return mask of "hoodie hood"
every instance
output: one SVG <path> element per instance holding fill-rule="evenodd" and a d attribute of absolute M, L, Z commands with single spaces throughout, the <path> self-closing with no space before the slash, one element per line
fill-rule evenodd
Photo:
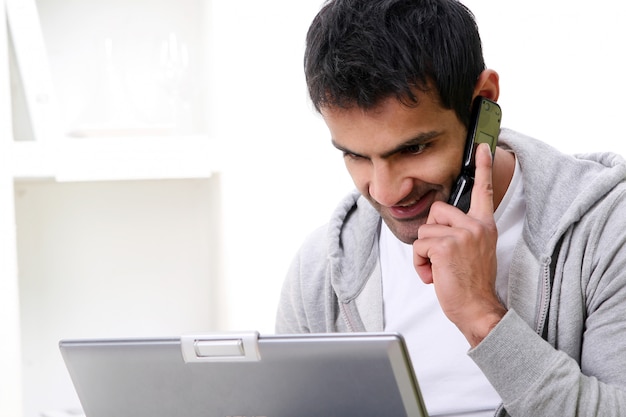
<path fill-rule="evenodd" d="M 566 155 L 547 144 L 508 129 L 502 129 L 499 139 L 499 146 L 511 150 L 519 161 L 522 170 L 527 209 L 527 219 L 536 219 L 530 222 L 527 220 L 524 237 L 534 255 L 538 257 L 540 253 L 550 252 L 563 234 L 571 225 L 577 222 L 605 195 L 626 177 L 626 162 L 621 156 L 611 153 L 599 153 L 575 155 Z M 524 167 L 534 167 L 525 171 Z M 545 167 L 538 171 L 536 167 Z"/>
<path fill-rule="evenodd" d="M 358 296 L 377 263 L 378 255 L 378 238 L 381 221 L 379 214 L 366 199 L 362 197 L 358 191 L 354 191 L 346 197 L 337 208 L 329 225 L 329 257 L 331 273 L 331 283 L 337 294 L 340 301 L 345 303 L 349 302 Z M 345 256 L 344 253 L 348 253 L 355 256 Z"/>

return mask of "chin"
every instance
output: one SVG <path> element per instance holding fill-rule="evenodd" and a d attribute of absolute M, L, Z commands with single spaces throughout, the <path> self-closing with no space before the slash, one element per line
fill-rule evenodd
<path fill-rule="evenodd" d="M 408 245 L 411 245 L 418 239 L 417 236 L 400 236 L 396 234 L 396 236 L 399 240 Z"/>
<path fill-rule="evenodd" d="M 426 219 L 417 219 L 405 222 L 400 222 L 396 220 L 392 220 L 384 219 L 385 222 L 394 235 L 401 241 L 406 244 L 412 245 L 418 237 L 418 230 L 421 225 L 425 223 Z"/>

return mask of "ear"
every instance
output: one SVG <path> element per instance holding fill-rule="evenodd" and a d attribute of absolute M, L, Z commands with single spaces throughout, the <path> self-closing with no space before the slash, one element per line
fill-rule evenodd
<path fill-rule="evenodd" d="M 479 95 L 491 100 L 497 101 L 499 94 L 499 76 L 496 71 L 489 69 L 485 69 L 480 75 L 477 82 L 474 90 L 473 97 L 474 98 Z"/>

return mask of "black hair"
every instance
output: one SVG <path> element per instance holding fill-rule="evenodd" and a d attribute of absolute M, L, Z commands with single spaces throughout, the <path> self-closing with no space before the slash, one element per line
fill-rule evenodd
<path fill-rule="evenodd" d="M 309 94 L 317 111 L 325 107 L 346 107 L 356 106 L 366 109 L 373 108 L 386 98 L 395 97 L 408 106 L 419 104 L 414 89 L 426 92 L 434 88 L 441 105 L 445 108 L 454 110 L 459 118 L 467 126 L 469 122 L 472 95 L 479 76 L 485 68 L 480 37 L 474 16 L 469 9 L 456 0 L 329 0 L 323 6 L 313 21 L 307 34 L 304 64 Z"/>

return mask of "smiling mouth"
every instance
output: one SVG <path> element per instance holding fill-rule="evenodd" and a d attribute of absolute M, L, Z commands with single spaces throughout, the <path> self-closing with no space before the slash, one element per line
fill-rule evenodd
<path fill-rule="evenodd" d="M 412 220 L 416 218 L 421 218 L 426 216 L 431 205 L 434 201 L 435 191 L 431 190 L 419 198 L 413 199 L 397 205 L 388 208 L 389 211 L 392 217 L 397 220 L 404 221 Z"/>

